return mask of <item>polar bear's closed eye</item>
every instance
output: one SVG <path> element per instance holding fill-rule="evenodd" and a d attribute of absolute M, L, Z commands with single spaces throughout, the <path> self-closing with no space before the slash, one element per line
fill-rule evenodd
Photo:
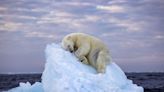
<path fill-rule="evenodd" d="M 66 38 L 65 37 L 62 41 L 62 47 L 66 50 L 72 52 L 74 51 L 74 44 L 70 39 Z"/>

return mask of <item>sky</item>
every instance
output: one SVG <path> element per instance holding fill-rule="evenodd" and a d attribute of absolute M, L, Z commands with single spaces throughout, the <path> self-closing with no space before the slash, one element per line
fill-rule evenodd
<path fill-rule="evenodd" d="M 45 54 L 45 49 L 47 44 L 56 43 L 60 43 L 63 37 L 69 33 L 78 32 L 86 33 L 92 35 L 101 39 L 108 47 L 111 52 L 114 61 L 126 72 L 164 72 L 164 18 L 164 0 L 0 0 L 0 73 L 41 73 L 44 69 L 44 65 L 46 61 Z"/>

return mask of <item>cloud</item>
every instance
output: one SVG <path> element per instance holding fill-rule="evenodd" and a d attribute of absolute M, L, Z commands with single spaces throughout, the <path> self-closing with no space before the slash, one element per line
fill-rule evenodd
<path fill-rule="evenodd" d="M 88 24 L 92 23 L 96 23 L 97 21 L 101 19 L 101 17 L 97 15 L 92 15 L 88 14 L 80 15 L 79 14 L 74 12 L 70 12 L 64 11 L 55 10 L 53 11 L 49 11 L 51 12 L 41 17 L 37 22 L 37 24 L 41 25 L 48 24 L 52 24 L 61 26 L 69 28 L 79 30 L 77 29 L 81 30 L 85 29 L 86 30 L 85 28 L 89 25 Z"/>
<path fill-rule="evenodd" d="M 154 38 L 154 39 L 159 40 L 163 40 L 164 39 L 164 35 L 156 35 Z"/>
<path fill-rule="evenodd" d="M 126 12 L 126 11 L 125 7 L 120 6 L 116 5 L 110 5 L 106 6 L 102 5 L 98 5 L 97 4 L 96 9 L 101 10 L 110 11 L 108 12 L 115 13 L 122 13 Z"/>
<path fill-rule="evenodd" d="M 129 1 L 125 0 L 111 0 L 107 3 L 113 5 L 114 4 L 118 4 L 127 3 Z"/>
<path fill-rule="evenodd" d="M 141 49 L 142 48 L 149 47 L 153 44 L 149 43 L 144 42 L 146 41 L 142 41 L 134 39 L 130 39 L 125 41 L 120 41 L 119 44 L 120 42 L 120 47 L 123 48 L 128 49 L 126 48 L 130 49 L 139 48 Z"/>
<path fill-rule="evenodd" d="M 1 26 L 0 24 L 0 31 L 7 31 L 12 32 L 16 31 L 21 28 L 22 28 L 22 25 L 24 24 L 20 23 L 10 22 L 5 22 L 4 24 L 3 22 Z"/>
<path fill-rule="evenodd" d="M 58 6 L 62 5 L 65 6 L 66 5 L 79 7 L 84 6 L 82 7 L 90 6 L 94 6 L 94 4 L 93 3 L 85 2 L 70 2 L 64 1 L 66 2 L 57 2 L 53 4 L 56 5 L 60 5 Z"/>
<path fill-rule="evenodd" d="M 84 18 L 81 18 L 85 20 L 83 21 L 92 22 L 97 22 L 102 18 L 100 16 L 92 15 L 85 15 Z"/>
<path fill-rule="evenodd" d="M 40 20 L 37 21 L 38 24 L 52 23 L 57 23 L 58 24 L 71 22 L 71 17 L 75 16 L 74 15 L 70 13 L 62 11 L 56 11 L 58 10 L 54 11 L 49 11 L 51 12 L 41 17 Z"/>
<path fill-rule="evenodd" d="M 31 9 L 27 8 L 21 8 L 23 7 L 20 8 L 19 6 L 18 8 L 14 8 L 13 10 L 19 12 L 17 11 L 22 12 L 28 12 L 39 13 L 48 12 L 47 9 L 48 8 L 35 8 Z"/>
<path fill-rule="evenodd" d="M 30 32 L 26 32 L 25 37 L 34 37 L 45 38 L 54 39 L 56 37 L 54 35 L 42 32 L 39 32 L 34 31 Z"/>
<path fill-rule="evenodd" d="M 0 6 L 0 12 L 5 11 L 8 9 L 8 8 Z"/>
<path fill-rule="evenodd" d="M 138 32 L 143 31 L 144 27 L 148 24 L 147 21 L 141 20 L 137 20 L 129 18 L 130 19 L 122 19 L 115 17 L 109 16 L 109 18 L 105 20 L 106 22 L 111 23 L 118 27 L 122 27 L 126 29 L 125 31 L 130 32 Z"/>

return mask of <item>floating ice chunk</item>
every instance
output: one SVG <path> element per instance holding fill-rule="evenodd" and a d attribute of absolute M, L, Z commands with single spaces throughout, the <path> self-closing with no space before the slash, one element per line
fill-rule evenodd
<path fill-rule="evenodd" d="M 40 82 L 36 82 L 32 85 L 28 82 L 24 83 L 20 82 L 22 83 L 19 83 L 19 87 L 14 88 L 8 91 L 9 92 L 44 92 L 43 89 L 42 84 Z"/>

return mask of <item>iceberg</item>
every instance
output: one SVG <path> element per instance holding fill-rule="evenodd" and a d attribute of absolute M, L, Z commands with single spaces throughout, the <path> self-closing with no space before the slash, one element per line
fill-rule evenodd
<path fill-rule="evenodd" d="M 127 78 L 125 74 L 117 64 L 113 62 L 107 66 L 107 69 L 105 74 L 97 73 L 95 69 L 92 67 L 88 65 L 83 64 L 71 53 L 62 49 L 61 45 L 53 43 L 48 45 L 47 46 L 45 51 L 46 55 L 46 61 L 45 68 L 42 74 L 42 80 L 40 84 L 40 82 L 36 82 L 36 83 L 32 85 L 29 83 L 20 83 L 20 86 L 12 89 L 7 92 L 144 92 L 143 87 L 139 86 L 138 86 L 128 79 Z"/>

